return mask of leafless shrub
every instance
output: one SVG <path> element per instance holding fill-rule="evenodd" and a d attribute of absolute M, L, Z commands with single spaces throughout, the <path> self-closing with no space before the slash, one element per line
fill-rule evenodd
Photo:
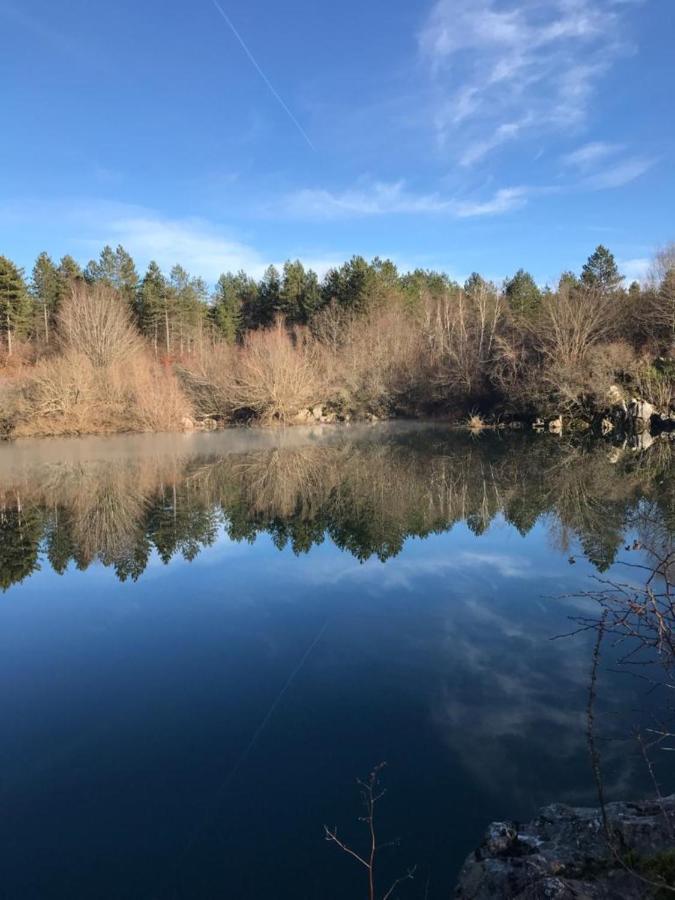
<path fill-rule="evenodd" d="M 483 390 L 489 370 L 493 363 L 497 349 L 497 339 L 504 312 L 503 298 L 489 284 L 483 283 L 470 290 L 448 290 L 442 295 L 428 296 L 425 301 L 423 330 L 432 381 L 443 394 L 459 394 L 470 397 Z"/>
<path fill-rule="evenodd" d="M 89 286 L 75 282 L 70 294 L 63 302 L 58 319 L 58 332 L 61 345 L 66 351 L 86 356 L 95 367 L 103 368 L 112 364 L 122 362 L 140 351 L 142 347 L 142 342 L 134 326 L 126 303 L 114 290 L 102 284 Z"/>
<path fill-rule="evenodd" d="M 368 316 L 352 320 L 346 330 L 340 352 L 329 358 L 329 369 L 336 374 L 338 384 L 347 392 L 352 409 L 388 414 L 400 408 L 409 406 L 419 380 L 422 359 L 419 324 L 406 312 L 398 306 L 389 308 L 379 307 Z"/>
<path fill-rule="evenodd" d="M 121 378 L 122 388 L 128 395 L 130 411 L 136 427 L 144 431 L 169 431 L 179 429 L 185 417 L 191 417 L 193 413 L 192 407 L 185 395 L 176 375 L 170 367 L 161 364 L 150 358 L 149 354 L 144 353 L 133 357 L 124 364 L 116 367 Z"/>
<path fill-rule="evenodd" d="M 675 586 L 672 579 L 675 556 L 671 540 L 663 541 L 662 533 L 655 545 L 642 546 L 638 540 L 635 545 L 646 552 L 646 564 L 631 564 L 631 568 L 644 574 L 643 584 L 625 583 L 607 579 L 598 579 L 599 585 L 595 590 L 584 592 L 582 596 L 597 603 L 600 614 L 577 617 L 578 631 L 596 631 L 596 638 L 593 651 L 587 709 L 587 740 L 607 844 L 617 864 L 645 885 L 660 891 L 657 896 L 675 893 L 675 886 L 661 877 L 646 877 L 624 858 L 623 849 L 610 828 L 607 815 L 601 752 L 601 739 L 597 733 L 596 710 L 601 652 L 606 643 L 623 648 L 617 664 L 644 680 L 650 691 L 661 689 L 668 696 L 675 687 Z M 672 720 L 673 710 L 666 707 L 661 716 L 653 716 L 650 727 L 631 729 L 650 778 L 657 801 L 661 807 L 666 830 L 675 842 L 675 831 L 654 769 L 654 754 L 659 751 L 675 751 L 675 734 L 667 723 Z"/>
<path fill-rule="evenodd" d="M 95 402 L 96 382 L 95 372 L 90 360 L 85 355 L 74 352 L 46 360 L 33 369 L 21 386 L 16 411 L 16 434 L 47 433 L 76 433 L 86 428 L 91 418 L 92 407 Z"/>
<path fill-rule="evenodd" d="M 235 384 L 238 355 L 237 348 L 225 343 L 219 343 L 207 352 L 201 353 L 179 369 L 179 374 L 185 391 L 197 413 L 205 416 L 230 417 L 235 410 Z"/>
<path fill-rule="evenodd" d="M 366 826 L 368 833 L 368 846 L 364 852 L 358 852 L 340 838 L 336 826 L 331 828 L 324 826 L 325 839 L 334 843 L 348 855 L 354 858 L 366 869 L 368 885 L 368 900 L 377 900 L 378 896 L 376 877 L 376 865 L 378 852 L 384 845 L 378 843 L 375 819 L 376 805 L 386 792 L 380 785 L 380 774 L 385 764 L 382 763 L 376 766 L 365 781 L 358 781 L 360 788 L 364 814 L 360 819 Z M 407 871 L 405 875 L 396 878 L 382 896 L 380 900 L 388 900 L 392 897 L 395 890 L 402 882 L 413 879 L 415 871 L 414 867 Z"/>
<path fill-rule="evenodd" d="M 541 314 L 535 325 L 537 347 L 542 356 L 553 366 L 574 370 L 584 362 L 590 348 L 609 336 L 612 325 L 612 306 L 615 300 L 611 295 L 562 284 L 558 293 L 547 296 L 543 302 Z"/>
<path fill-rule="evenodd" d="M 670 378 L 662 374 L 646 362 L 636 366 L 632 374 L 632 378 L 637 396 L 648 401 L 658 410 L 667 411 L 672 402 L 675 386 Z"/>
<path fill-rule="evenodd" d="M 250 410 L 263 422 L 290 422 L 302 409 L 323 400 L 323 382 L 320 359 L 314 342 L 306 332 L 299 330 L 291 336 L 282 321 L 278 320 L 272 328 L 250 333 L 237 355 L 235 377 L 232 386 L 232 407 L 236 410 Z"/>

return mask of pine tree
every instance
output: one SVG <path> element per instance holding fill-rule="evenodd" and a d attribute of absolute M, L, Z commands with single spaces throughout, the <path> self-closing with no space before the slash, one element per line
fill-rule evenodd
<path fill-rule="evenodd" d="M 101 252 L 98 260 L 90 260 L 84 270 L 84 278 L 88 283 L 103 282 L 114 288 L 116 275 L 116 265 L 115 254 L 110 245 L 105 245 Z"/>
<path fill-rule="evenodd" d="M 34 299 L 39 320 L 39 329 L 43 332 L 45 343 L 49 342 L 50 337 L 58 310 L 66 291 L 66 286 L 60 272 L 47 253 L 43 252 L 38 257 L 33 268 L 31 282 L 31 293 Z"/>
<path fill-rule="evenodd" d="M 167 354 L 170 352 L 169 302 L 167 282 L 158 265 L 155 261 L 151 261 L 138 291 L 137 308 L 137 313 L 140 329 L 145 336 L 152 341 L 156 356 L 159 350 L 160 340 Z"/>
<path fill-rule="evenodd" d="M 299 316 L 298 320 L 300 324 L 309 324 L 315 314 L 319 310 L 321 303 L 321 292 L 317 274 L 311 269 L 305 270 L 305 281 L 300 304 Z"/>
<path fill-rule="evenodd" d="M 12 355 L 16 338 L 26 337 L 30 332 L 32 316 L 32 303 L 25 284 L 22 270 L 4 256 L 0 256 L 0 332 L 4 333 L 7 346 L 8 355 Z"/>
<path fill-rule="evenodd" d="M 243 319 L 243 304 L 244 300 L 242 290 L 248 280 L 246 275 L 240 272 L 237 276 L 231 273 L 221 274 L 216 285 L 212 298 L 211 317 L 217 331 L 228 343 L 235 343 L 241 331 Z"/>
<path fill-rule="evenodd" d="M 484 278 L 477 272 L 473 272 L 466 280 L 464 284 L 464 289 L 465 293 L 470 294 L 477 293 L 482 290 L 487 288 L 488 284 Z"/>
<path fill-rule="evenodd" d="M 281 286 L 279 294 L 279 310 L 284 316 L 288 323 L 295 324 L 302 322 L 304 315 L 304 296 L 306 285 L 306 275 L 304 267 L 300 261 L 296 260 L 295 262 L 288 261 L 284 263 Z"/>
<path fill-rule="evenodd" d="M 115 252 L 115 263 L 116 287 L 125 299 L 131 308 L 135 308 L 136 295 L 139 279 L 133 259 L 121 245 L 118 245 Z"/>
<path fill-rule="evenodd" d="M 607 293 L 617 290 L 624 278 L 619 272 L 613 255 L 604 245 L 599 245 L 584 265 L 582 270 L 581 281 L 585 287 Z"/>
<path fill-rule="evenodd" d="M 81 268 L 71 255 L 64 255 L 61 260 L 58 267 L 59 275 L 68 289 L 74 282 L 80 281 L 84 277 Z"/>
<path fill-rule="evenodd" d="M 138 277 L 133 259 L 121 244 L 114 250 L 107 244 L 103 249 L 98 260 L 90 260 L 84 271 L 84 278 L 90 283 L 101 282 L 119 291 L 133 309 L 135 302 Z"/>
<path fill-rule="evenodd" d="M 328 272 L 322 288 L 322 301 L 325 306 L 334 301 L 345 309 L 358 313 L 365 312 L 369 305 L 373 274 L 370 266 L 362 256 L 354 256 L 351 260 L 337 269 L 333 269 Z"/>
<path fill-rule="evenodd" d="M 579 279 L 572 271 L 565 271 L 560 277 L 558 284 L 558 291 L 565 290 L 563 289 L 572 290 L 579 287 Z"/>
<path fill-rule="evenodd" d="M 180 353 L 190 352 L 194 345 L 196 337 L 200 337 L 207 311 L 206 301 L 208 294 L 205 282 L 200 278 L 191 278 L 187 272 L 179 265 L 175 265 L 171 271 L 169 281 L 169 301 L 168 306 L 173 315 L 174 323 L 174 329 L 177 333 L 178 349 Z"/>
<path fill-rule="evenodd" d="M 541 302 L 542 296 L 541 292 L 530 273 L 520 268 L 513 277 L 506 282 L 504 290 L 510 306 L 513 311 L 523 315 L 532 315 L 538 308 Z"/>
<path fill-rule="evenodd" d="M 257 319 L 256 326 L 264 328 L 272 324 L 277 316 L 281 311 L 281 283 L 279 273 L 275 266 L 272 265 L 267 268 L 259 285 Z"/>

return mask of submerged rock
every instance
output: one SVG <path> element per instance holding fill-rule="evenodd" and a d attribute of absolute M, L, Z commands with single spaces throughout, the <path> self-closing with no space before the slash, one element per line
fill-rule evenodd
<path fill-rule="evenodd" d="M 610 847 L 600 808 L 578 808 L 557 804 L 544 808 L 535 820 L 523 825 L 513 822 L 497 822 L 490 825 L 481 846 L 468 857 L 463 866 L 455 893 L 456 900 L 541 900 L 545 898 L 599 900 L 614 898 L 636 899 L 654 895 L 643 879 L 660 884 L 661 874 L 675 867 L 674 851 L 675 841 L 675 794 L 661 802 L 611 803 L 606 806 L 607 828 L 613 839 Z"/>

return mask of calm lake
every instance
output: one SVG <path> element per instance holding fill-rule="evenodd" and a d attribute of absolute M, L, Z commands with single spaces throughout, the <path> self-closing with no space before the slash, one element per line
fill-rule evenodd
<path fill-rule="evenodd" d="M 462 861 L 494 818 L 529 818 L 546 802 L 597 805 L 586 739 L 586 711 L 594 634 L 551 640 L 575 627 L 570 619 L 594 608 L 582 595 L 599 577 L 631 582 L 640 578 L 641 544 L 650 536 L 671 541 L 675 524 L 675 487 L 669 445 L 633 453 L 604 443 L 576 447 L 551 436 L 483 435 L 478 440 L 437 426 L 393 425 L 24 441 L 0 445 L 0 893 L 3 900 L 200 898 L 366 898 L 363 868 L 323 837 L 324 823 L 360 849 L 365 839 L 356 780 L 384 760 L 386 795 L 378 805 L 379 840 L 398 842 L 381 853 L 382 888 L 413 864 L 417 875 L 395 893 L 400 898 L 448 898 Z M 613 799 L 637 797 L 649 791 L 648 777 L 626 732 L 658 702 L 641 681 L 614 669 L 610 653 L 601 662 L 598 695 L 607 794 Z M 665 754 L 657 772 L 664 788 L 675 788 L 675 754 Z"/>

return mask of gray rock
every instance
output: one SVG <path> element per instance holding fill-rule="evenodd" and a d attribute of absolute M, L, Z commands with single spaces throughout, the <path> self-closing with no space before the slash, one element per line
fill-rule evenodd
<path fill-rule="evenodd" d="M 633 398 L 628 406 L 627 415 L 628 419 L 634 430 L 639 431 L 648 429 L 652 418 L 656 411 L 652 404 L 644 400 Z"/>
<path fill-rule="evenodd" d="M 628 851 L 643 860 L 673 849 L 675 830 L 675 795 L 663 800 L 663 806 L 656 801 L 608 804 L 606 808 L 607 821 L 614 849 L 610 846 L 600 809 L 578 808 L 557 804 L 544 808 L 536 819 L 524 825 L 513 822 L 497 822 L 490 825 L 481 846 L 468 857 L 463 866 L 455 893 L 457 900 L 541 900 L 548 897 L 557 900 L 611 900 L 616 897 L 631 900 L 650 896 L 643 881 L 619 862 L 616 854 L 623 859 Z"/>

